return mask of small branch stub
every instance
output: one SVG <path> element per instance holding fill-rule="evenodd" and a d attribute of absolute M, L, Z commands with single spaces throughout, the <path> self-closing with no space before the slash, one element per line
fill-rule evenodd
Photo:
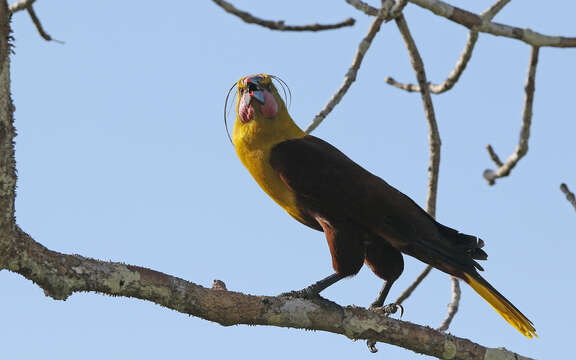
<path fill-rule="evenodd" d="M 568 201 L 574 208 L 576 211 L 576 198 L 573 192 L 571 192 L 567 185 L 564 183 L 563 182 L 560 186 L 560 190 L 565 194 L 566 198 Z"/>

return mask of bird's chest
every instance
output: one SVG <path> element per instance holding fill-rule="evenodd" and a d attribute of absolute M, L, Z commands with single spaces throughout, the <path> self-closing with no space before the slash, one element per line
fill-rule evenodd
<path fill-rule="evenodd" d="M 250 149 L 248 146 L 236 146 L 237 153 L 240 159 L 252 176 L 264 191 L 277 203 L 283 208 L 293 217 L 302 222 L 305 221 L 298 207 L 295 194 L 293 192 L 270 165 L 270 151 L 271 147 L 264 147 L 256 149 Z"/>

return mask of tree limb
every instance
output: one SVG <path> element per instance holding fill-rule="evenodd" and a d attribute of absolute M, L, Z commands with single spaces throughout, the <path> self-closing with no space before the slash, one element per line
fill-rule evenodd
<path fill-rule="evenodd" d="M 525 156 L 528 151 L 528 142 L 530 135 L 530 130 L 535 88 L 535 78 L 538 61 L 539 47 L 532 47 L 530 62 L 525 87 L 525 98 L 523 112 L 523 120 L 520 135 L 519 143 L 514 152 L 503 164 L 490 145 L 486 146 L 493 161 L 499 166 L 497 170 L 488 169 L 484 171 L 483 176 L 490 185 L 494 185 L 496 179 L 503 177 L 508 176 L 519 160 Z"/>
<path fill-rule="evenodd" d="M 247 23 L 256 24 L 272 30 L 285 31 L 318 31 L 336 29 L 349 26 L 353 26 L 355 23 L 355 19 L 351 18 L 336 24 L 320 24 L 300 25 L 296 26 L 290 25 L 285 25 L 284 21 L 274 21 L 266 20 L 256 17 L 249 13 L 238 9 L 226 1 L 222 0 L 213 0 L 213 2 L 220 6 L 224 10 L 238 17 Z"/>
<path fill-rule="evenodd" d="M 46 295 L 62 301 L 74 293 L 90 291 L 115 296 L 131 297 L 149 301 L 174 310 L 228 326 L 240 324 L 261 325 L 319 330 L 344 335 L 352 339 L 373 339 L 439 358 L 477 360 L 484 360 L 489 355 L 499 355 L 501 359 L 517 356 L 522 359 L 529 359 L 503 349 L 487 348 L 468 340 L 443 333 L 430 328 L 390 318 L 377 312 L 353 306 L 342 307 L 325 299 L 304 300 L 299 298 L 260 296 L 249 295 L 226 290 L 220 281 L 211 289 L 151 269 L 115 262 L 106 262 L 75 255 L 62 254 L 48 249 L 36 242 L 18 227 L 10 237 L 0 237 L 1 258 L 0 267 L 16 272 L 31 280 L 43 289 Z"/>
<path fill-rule="evenodd" d="M 519 40 L 536 47 L 576 47 L 576 37 L 571 37 L 551 36 L 542 34 L 531 30 L 492 22 L 483 23 L 481 17 L 476 14 L 448 4 L 439 0 L 408 0 L 412 3 L 429 10 L 435 14 L 441 16 L 466 27 L 482 33 L 488 33 L 497 36 L 501 36 Z"/>

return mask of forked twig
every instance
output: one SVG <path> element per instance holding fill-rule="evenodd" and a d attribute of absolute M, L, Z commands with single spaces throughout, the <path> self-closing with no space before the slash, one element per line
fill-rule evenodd
<path fill-rule="evenodd" d="M 534 46 L 532 48 L 530 61 L 525 88 L 525 98 L 523 112 L 523 120 L 520 135 L 519 143 L 514 152 L 503 164 L 495 159 L 499 159 L 490 145 L 488 151 L 492 159 L 498 166 L 497 170 L 488 169 L 484 171 L 483 176 L 490 185 L 494 185 L 496 179 L 507 176 L 516 165 L 521 158 L 525 156 L 528 151 L 528 141 L 529 139 L 535 88 L 535 78 L 538 61 L 539 48 Z"/>
<path fill-rule="evenodd" d="M 466 44 L 454 68 L 444 81 L 440 84 L 429 84 L 430 91 L 435 94 L 441 94 L 453 88 L 460 78 L 470 60 L 478 38 L 478 33 L 474 28 L 469 32 Z M 499 0 L 480 15 L 483 23 L 490 22 L 496 15 L 510 0 Z M 420 88 L 419 85 L 407 83 L 407 84 L 398 82 L 391 77 L 387 77 L 385 81 L 390 85 L 391 85 L 409 92 L 418 92 Z"/>

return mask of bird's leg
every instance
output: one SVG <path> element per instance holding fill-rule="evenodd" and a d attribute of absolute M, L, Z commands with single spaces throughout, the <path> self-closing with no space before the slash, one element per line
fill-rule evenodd
<path fill-rule="evenodd" d="M 375 301 L 370 305 L 370 309 L 377 310 L 387 315 L 393 314 L 400 310 L 402 317 L 403 313 L 403 308 L 401 305 L 393 303 L 384 306 L 384 302 L 394 282 L 395 281 L 385 281 L 383 286 L 379 293 L 379 294 Z"/>
<path fill-rule="evenodd" d="M 338 273 L 335 273 L 305 288 L 301 290 L 293 291 L 281 294 L 281 296 L 297 297 L 304 298 L 313 298 L 318 296 L 320 292 L 324 290 L 335 283 L 344 278 L 345 276 Z"/>
<path fill-rule="evenodd" d="M 388 315 L 396 313 L 399 308 L 401 317 L 403 313 L 403 308 L 401 305 L 393 303 L 384 306 L 384 302 L 391 288 L 394 281 L 385 281 L 383 286 L 379 293 L 379 294 L 375 301 L 370 305 L 370 309 L 379 311 L 383 313 L 388 316 Z M 367 346 L 372 353 L 376 353 L 378 350 L 375 345 L 376 345 L 376 341 L 372 340 L 367 340 Z"/>

